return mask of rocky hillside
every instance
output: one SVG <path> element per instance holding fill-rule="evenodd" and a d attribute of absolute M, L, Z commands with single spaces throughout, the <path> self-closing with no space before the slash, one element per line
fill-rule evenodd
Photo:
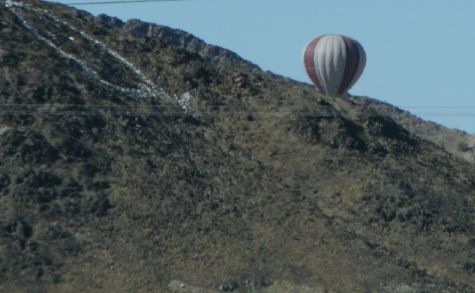
<path fill-rule="evenodd" d="M 441 146 L 451 153 L 462 158 L 475 163 L 475 134 L 471 135 L 462 131 L 455 129 L 451 129 L 430 121 L 424 120 L 392 105 L 367 97 L 358 97 L 350 97 L 355 102 L 367 108 L 372 109 L 381 115 L 388 116 L 404 127 L 410 132 L 416 135 L 431 141 Z M 101 14 L 95 20 L 102 25 L 118 29 L 122 32 L 138 38 L 151 38 L 158 39 L 162 42 L 198 55 L 209 62 L 221 64 L 227 64 L 238 63 L 245 64 L 250 67 L 255 67 L 255 65 L 241 59 L 232 52 L 218 47 L 206 44 L 201 40 L 185 32 L 171 29 L 169 27 L 143 22 L 139 20 L 131 20 L 124 23 L 120 19 Z"/>
<path fill-rule="evenodd" d="M 475 290 L 475 166 L 405 128 L 400 121 L 366 107 L 363 100 L 334 98 L 319 95 L 311 86 L 265 72 L 228 51 L 208 45 L 186 33 L 135 21 L 126 23 L 104 16 L 97 17 L 60 5 L 34 1 L 20 2 L 0 1 L 0 292 L 413 292 L 471 292 Z"/>
<path fill-rule="evenodd" d="M 430 121 L 424 120 L 412 115 L 408 112 L 386 103 L 366 97 L 354 97 L 353 101 L 354 101 L 374 110 L 382 114 L 388 115 L 398 123 L 406 128 L 410 132 L 416 135 L 431 141 L 446 149 L 449 152 L 470 162 L 475 163 L 475 134 L 471 134 L 455 129 L 451 129 Z"/>

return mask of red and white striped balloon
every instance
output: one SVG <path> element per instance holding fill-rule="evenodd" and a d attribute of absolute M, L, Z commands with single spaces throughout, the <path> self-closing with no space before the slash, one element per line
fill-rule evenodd
<path fill-rule="evenodd" d="M 363 47 L 355 40 L 345 36 L 339 35 L 323 35 L 312 40 L 306 47 L 304 51 L 304 62 L 307 73 L 312 81 L 322 93 L 333 96 L 339 96 L 343 95 L 354 85 L 361 75 L 366 63 L 366 56 Z"/>

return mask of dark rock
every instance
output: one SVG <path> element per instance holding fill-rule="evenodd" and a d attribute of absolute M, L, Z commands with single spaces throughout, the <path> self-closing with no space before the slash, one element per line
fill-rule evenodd
<path fill-rule="evenodd" d="M 90 211 L 94 214 L 100 217 L 105 216 L 110 208 L 112 207 L 108 198 L 106 194 L 102 193 L 100 193 L 97 198 L 93 199 L 91 204 Z"/>
<path fill-rule="evenodd" d="M 10 179 L 8 175 L 4 173 L 0 173 L 0 191 L 4 190 L 6 188 L 10 185 Z"/>
<path fill-rule="evenodd" d="M 18 154 L 24 163 L 50 163 L 56 161 L 58 158 L 58 152 L 41 133 L 33 131 L 27 131 L 25 132 L 14 129 L 7 132 L 0 144 L 5 150 L 3 154 L 4 159 L 9 160 L 13 159 Z"/>
<path fill-rule="evenodd" d="M 75 139 L 78 139 L 86 135 L 93 137 L 97 137 L 98 131 L 106 126 L 106 119 L 102 114 L 98 113 L 88 113 L 88 115 L 75 115 L 67 116 L 60 120 L 58 124 L 59 131 L 66 135 L 68 135 Z M 86 109 L 85 111 L 91 111 Z"/>
<path fill-rule="evenodd" d="M 79 194 L 83 189 L 82 185 L 78 183 L 75 179 L 71 178 L 69 178 L 65 183 L 63 187 L 60 189 L 59 194 L 62 197 L 71 197 Z"/>
<path fill-rule="evenodd" d="M 93 182 L 89 187 L 90 191 L 91 190 L 97 191 L 111 188 L 111 186 L 109 182 L 105 181 L 95 181 L 97 182 Z"/>
<path fill-rule="evenodd" d="M 232 280 L 224 283 L 219 286 L 219 290 L 223 291 L 224 292 L 230 292 L 234 291 L 239 288 L 239 283 L 236 281 Z"/>
<path fill-rule="evenodd" d="M 42 171 L 41 171 L 37 173 L 30 172 L 24 177 L 28 177 L 27 181 L 24 183 L 31 187 L 36 188 L 49 188 L 57 186 L 61 184 L 63 180 L 64 179 L 60 176 L 52 172 Z"/>
<path fill-rule="evenodd" d="M 475 262 L 465 262 L 463 266 L 464 270 L 470 273 L 475 273 Z"/>
<path fill-rule="evenodd" d="M 91 157 L 93 153 L 91 149 L 83 143 L 71 137 L 66 137 L 63 141 L 61 145 L 61 150 L 62 152 L 71 157 L 67 159 L 69 159 L 76 158 L 74 159 L 82 158 L 82 159 Z"/>
<path fill-rule="evenodd" d="M 143 22 L 137 19 L 133 19 L 126 22 L 121 28 L 123 32 L 142 38 L 146 37 L 151 38 L 155 38 L 164 43 L 171 46 L 188 51 L 188 52 L 200 55 L 203 58 L 214 63 L 224 63 L 226 64 L 238 62 L 246 64 L 252 68 L 256 68 L 257 66 L 240 58 L 237 54 L 219 47 L 206 44 L 205 42 L 186 32 L 163 26 Z"/>
<path fill-rule="evenodd" d="M 115 28 L 119 28 L 123 26 L 124 24 L 124 22 L 118 18 L 117 17 L 113 17 L 103 14 L 99 14 L 95 19 L 96 23 L 100 25 L 106 25 Z"/>

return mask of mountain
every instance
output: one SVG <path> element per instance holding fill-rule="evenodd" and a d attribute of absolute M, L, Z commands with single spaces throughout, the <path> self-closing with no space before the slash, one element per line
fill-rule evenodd
<path fill-rule="evenodd" d="M 424 120 L 411 114 L 408 112 L 383 102 L 366 97 L 355 97 L 354 101 L 374 110 L 379 113 L 383 113 L 390 116 L 398 123 L 406 128 L 410 132 L 416 135 L 431 141 L 439 145 L 444 148 L 449 152 L 470 162 L 475 163 L 475 135 L 456 129 L 451 129 L 430 121 Z"/>
<path fill-rule="evenodd" d="M 0 208 L 0 292 L 428 292 L 473 292 L 475 288 L 475 167 L 417 132 L 385 110 L 394 108 L 363 97 L 341 98 L 322 96 L 309 85 L 263 71 L 229 51 L 212 46 L 184 32 L 135 20 L 124 23 L 118 19 L 90 14 L 58 4 L 36 1 L 2 1 L 0 7 Z"/>

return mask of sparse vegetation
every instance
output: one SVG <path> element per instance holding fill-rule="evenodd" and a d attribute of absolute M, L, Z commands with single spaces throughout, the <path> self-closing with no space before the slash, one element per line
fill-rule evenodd
<path fill-rule="evenodd" d="M 469 142 L 463 141 L 462 141 L 458 143 L 457 150 L 461 152 L 467 152 L 472 150 L 474 148 L 467 143 Z"/>
<path fill-rule="evenodd" d="M 136 65 L 150 79 L 170 95 L 191 94 L 196 100 L 192 114 L 184 113 L 170 100 L 155 97 L 137 98 L 108 88 L 28 33 L 4 6 L 0 6 L 0 49 L 9 53 L 0 54 L 0 104 L 20 106 L 0 117 L 0 158 L 0 291 L 11 292 L 187 292 L 187 288 L 220 292 L 470 292 L 475 290 L 475 239 L 475 166 L 457 158 L 388 117 L 368 116 L 361 100 L 325 97 L 316 93 L 312 87 L 261 70 L 228 51 L 208 45 L 186 33 L 137 21 L 124 22 L 104 16 L 93 16 L 57 4 L 29 1 L 96 37 Z M 98 48 L 75 33 L 75 44 L 63 47 L 99 72 L 102 79 L 131 88 L 138 82 L 130 68 L 98 53 Z M 73 33 L 65 26 L 57 26 L 21 11 L 38 28 L 64 41 Z"/>

